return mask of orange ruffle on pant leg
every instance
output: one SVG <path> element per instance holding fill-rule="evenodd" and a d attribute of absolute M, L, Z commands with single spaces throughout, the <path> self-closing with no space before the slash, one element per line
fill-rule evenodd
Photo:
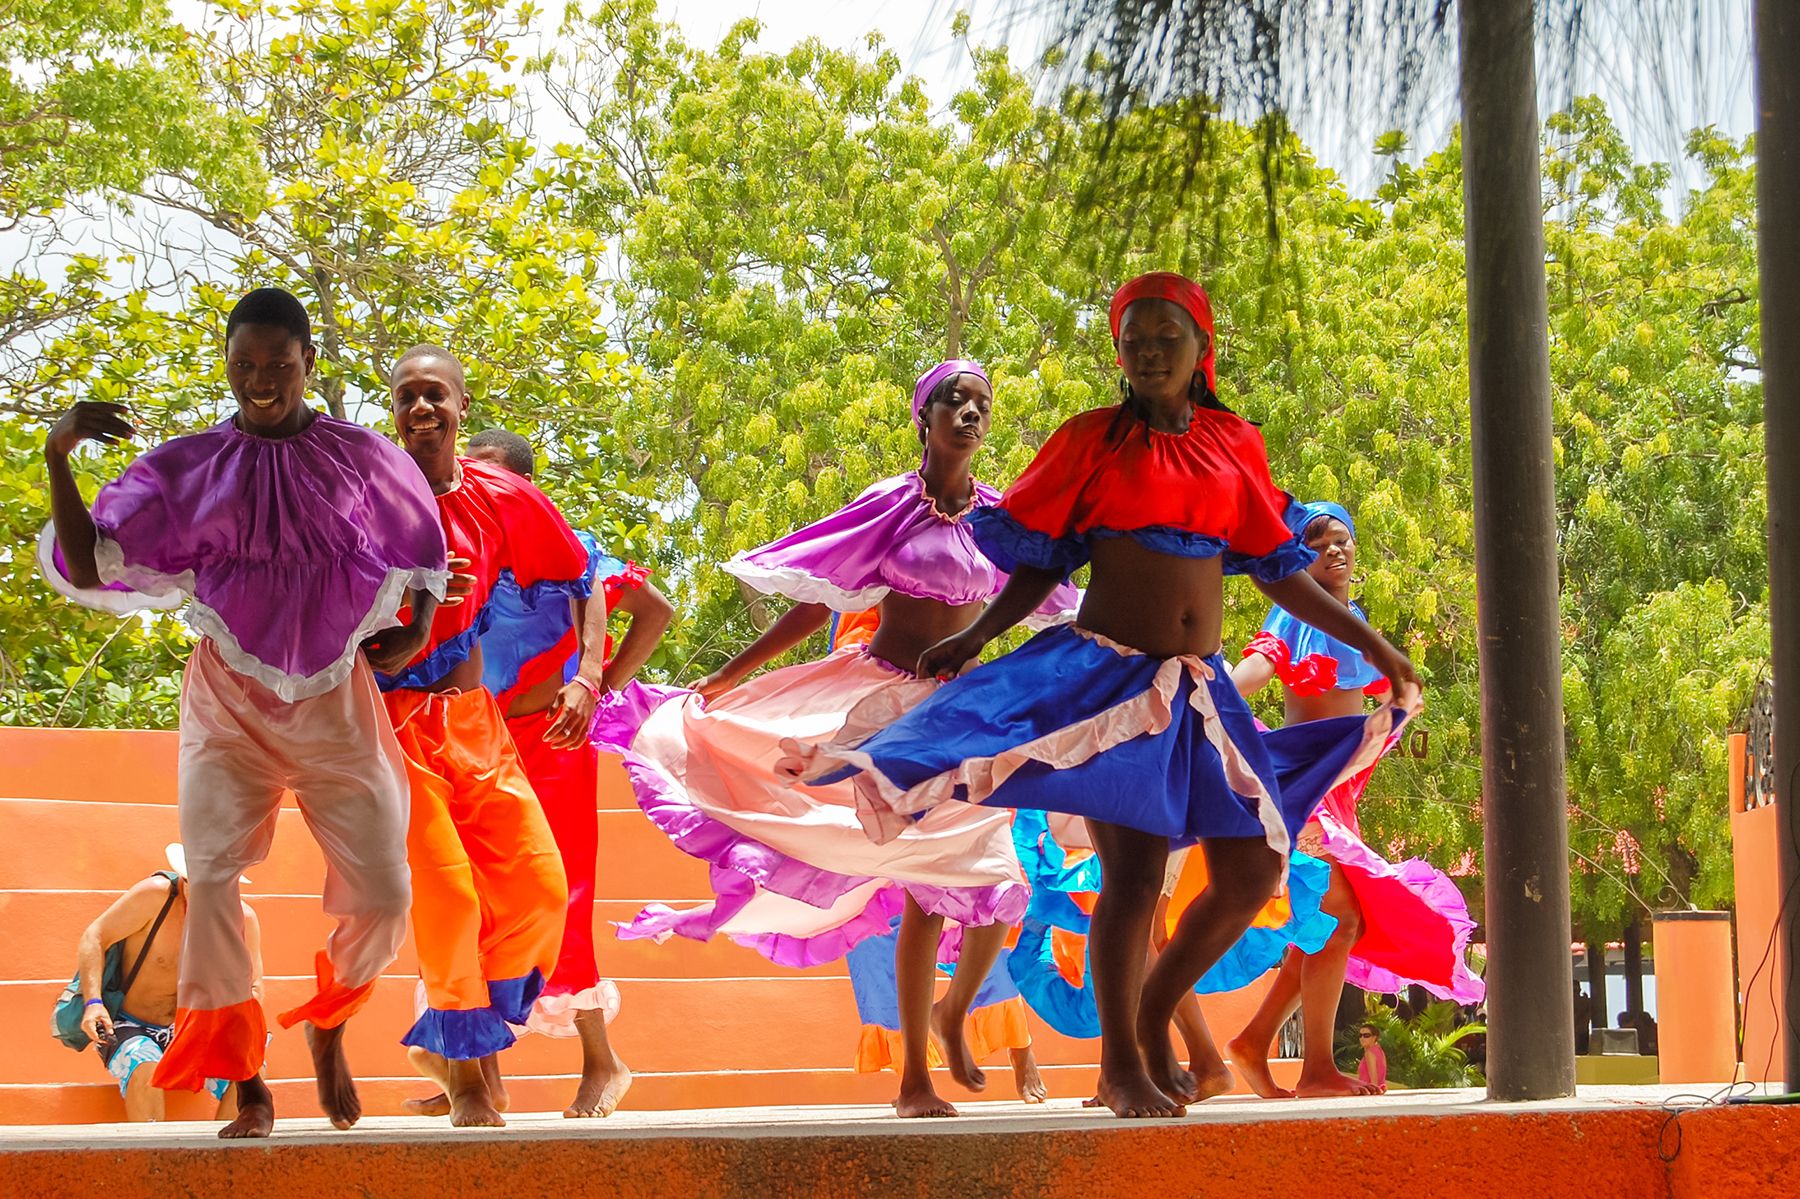
<path fill-rule="evenodd" d="M 515 1039 L 507 1024 L 522 1024 L 555 963 L 565 921 L 569 889 L 553 835 L 524 771 L 495 700 L 487 691 L 428 693 L 401 690 L 385 696 L 406 764 L 413 799 L 407 845 L 412 867 L 414 933 L 429 1007 L 402 1041 L 462 1061 L 507 1048 Z"/>
<path fill-rule="evenodd" d="M 338 1027 L 364 1006 L 374 991 L 374 980 L 352 988 L 337 981 L 330 958 L 324 950 L 315 955 L 315 969 L 318 985 L 318 991 L 304 1003 L 279 1015 L 278 1021 L 284 1029 L 304 1021 L 322 1029 Z"/>
<path fill-rule="evenodd" d="M 1022 996 L 1016 995 L 1009 999 L 973 1010 L 966 1019 L 965 1034 L 970 1051 L 977 1061 L 983 1061 L 1000 1052 L 1029 1048 L 1032 1042 L 1026 1014 L 1027 1007 Z"/>
<path fill-rule="evenodd" d="M 965 1034 L 970 1051 L 977 1061 L 985 1061 L 1001 1051 L 1028 1048 L 1032 1043 L 1026 1015 L 1027 1008 L 1021 995 L 1010 999 L 973 1010 L 965 1020 Z M 871 1073 L 886 1069 L 898 1070 L 904 1057 L 901 1031 L 876 1024 L 863 1024 L 853 1066 L 859 1073 Z M 927 1047 L 928 1064 L 934 1070 L 946 1065 L 934 1040 Z"/>
<path fill-rule="evenodd" d="M 862 1025 L 854 1062 L 855 1069 L 860 1073 L 872 1073 L 887 1069 L 898 1071 L 903 1060 L 903 1044 L 901 1031 L 877 1024 Z M 928 1066 L 933 1069 L 943 1068 L 944 1062 L 935 1042 L 928 1042 L 927 1049 Z"/>
<path fill-rule="evenodd" d="M 210 1078 L 234 1081 L 245 1081 L 261 1072 L 267 1036 L 264 1014 L 260 1004 L 253 999 L 224 1008 L 200 1011 L 178 1007 L 171 1043 L 156 1068 L 152 1086 L 162 1090 L 202 1091 Z"/>

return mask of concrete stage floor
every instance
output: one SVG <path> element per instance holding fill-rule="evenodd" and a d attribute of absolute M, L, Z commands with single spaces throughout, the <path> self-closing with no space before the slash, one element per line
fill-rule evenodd
<path fill-rule="evenodd" d="M 144 1196 L 668 1196 L 1129 1196 L 1334 1197 L 1662 1199 L 1795 1195 L 1800 1177 L 1800 1109 L 1785 1107 L 1690 1108 L 1672 1117 L 1672 1106 L 1697 1101 L 1696 1087 L 1586 1088 L 1573 1100 L 1489 1105 L 1480 1091 L 1403 1092 L 1365 1100 L 1260 1101 L 1226 1096 L 1198 1107 L 1184 1120 L 1127 1123 L 1074 1104 L 964 1103 L 959 1120 L 901 1122 L 873 1106 L 746 1108 L 676 1112 L 622 1112 L 605 1121 L 570 1121 L 551 1114 L 516 1114 L 504 1130 L 459 1130 L 419 1118 L 372 1117 L 345 1134 L 314 1118 L 286 1121 L 270 1141 L 220 1143 L 212 1123 L 14 1127 L 0 1131 L 0 1195 L 128 1199 Z"/>

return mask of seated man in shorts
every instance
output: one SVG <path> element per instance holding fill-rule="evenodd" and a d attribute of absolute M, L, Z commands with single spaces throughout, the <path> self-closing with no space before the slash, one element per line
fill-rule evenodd
<path fill-rule="evenodd" d="M 161 1060 L 173 1034 L 178 973 L 186 913 L 185 856 L 179 842 L 166 848 L 172 871 L 160 871 L 133 885 L 88 926 L 79 943 L 78 962 L 84 999 L 99 1000 L 108 947 L 123 942 L 123 966 L 127 973 L 142 954 L 142 966 L 128 988 L 116 1016 L 102 1002 L 88 1002 L 81 1024 L 121 1089 L 128 1121 L 160 1121 L 165 1116 L 165 1092 L 152 1086 L 153 1068 Z M 245 934 L 253 968 L 252 993 L 260 1003 L 262 991 L 260 928 L 256 914 L 247 903 L 242 905 Z M 219 1119 L 236 1116 L 236 1094 L 230 1082 L 208 1078 L 206 1089 L 219 1103 Z M 152 930 L 167 905 L 167 912 L 152 936 Z"/>

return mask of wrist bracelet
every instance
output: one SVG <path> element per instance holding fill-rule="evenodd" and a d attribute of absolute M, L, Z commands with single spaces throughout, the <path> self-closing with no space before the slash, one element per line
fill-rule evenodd
<path fill-rule="evenodd" d="M 600 687 L 584 677 L 578 674 L 572 678 L 571 682 L 586 689 L 596 702 L 601 698 L 602 692 Z"/>
<path fill-rule="evenodd" d="M 104 1004 L 104 998 L 90 998 L 85 1001 L 84 1008 Z"/>

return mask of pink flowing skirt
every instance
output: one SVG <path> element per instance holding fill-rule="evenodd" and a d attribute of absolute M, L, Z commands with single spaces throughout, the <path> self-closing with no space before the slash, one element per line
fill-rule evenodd
<path fill-rule="evenodd" d="M 1356 810 L 1373 770 L 1372 765 L 1328 793 L 1298 842 L 1299 850 L 1328 859 L 1342 869 L 1362 912 L 1364 928 L 1348 959 L 1347 982 L 1365 990 L 1393 994 L 1415 983 L 1438 997 L 1464 1004 L 1478 1003 L 1485 995 L 1485 984 L 1466 964 L 1466 949 L 1475 925 L 1456 882 L 1425 860 L 1414 858 L 1393 864 L 1361 839 Z"/>
<path fill-rule="evenodd" d="M 852 785 L 796 786 L 809 745 L 855 743 L 912 708 L 938 686 L 871 656 L 863 646 L 849 646 L 824 658 L 762 675 L 707 704 L 691 692 L 626 695 L 599 722 L 598 737 L 620 749 L 641 808 L 682 850 L 709 863 L 714 901 L 684 910 L 652 904 L 619 930 L 620 937 L 664 939 L 673 934 L 702 940 L 721 933 L 783 965 L 806 966 L 837 959 L 864 938 L 885 934 L 908 894 L 924 909 L 962 926 L 1018 922 L 1029 895 L 1012 843 L 1009 811 L 949 801 L 930 810 L 891 841 L 877 845 L 862 829 Z"/>

